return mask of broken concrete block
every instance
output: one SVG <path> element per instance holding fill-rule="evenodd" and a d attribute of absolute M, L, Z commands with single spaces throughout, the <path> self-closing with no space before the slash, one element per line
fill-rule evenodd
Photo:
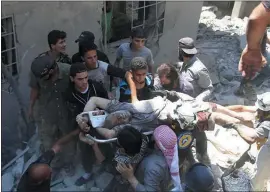
<path fill-rule="evenodd" d="M 13 187 L 15 179 L 14 178 L 12 172 L 9 172 L 5 173 L 2 177 L 2 191 L 11 191 L 11 190 Z"/>
<path fill-rule="evenodd" d="M 96 187 L 100 188 L 101 189 L 105 189 L 110 183 L 114 176 L 112 174 L 105 172 L 103 172 L 103 173 L 96 177 L 95 179 Z"/>

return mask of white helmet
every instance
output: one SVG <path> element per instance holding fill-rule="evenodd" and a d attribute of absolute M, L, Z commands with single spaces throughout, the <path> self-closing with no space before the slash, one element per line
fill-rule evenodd
<path fill-rule="evenodd" d="M 194 109 L 190 103 L 185 103 L 181 105 L 176 105 L 174 109 L 170 114 L 170 115 L 174 121 L 175 119 L 179 124 L 181 128 L 181 129 L 188 130 L 192 130 L 196 127 L 197 121 L 197 117 L 194 112 Z"/>
<path fill-rule="evenodd" d="M 270 111 L 270 92 L 265 92 L 267 93 L 264 93 L 260 95 L 257 96 L 257 100 L 255 104 L 255 106 L 259 109 L 263 111 Z"/>

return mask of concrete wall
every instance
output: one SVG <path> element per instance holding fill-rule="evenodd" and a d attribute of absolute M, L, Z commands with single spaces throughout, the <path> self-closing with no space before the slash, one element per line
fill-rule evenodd
<path fill-rule="evenodd" d="M 261 2 L 259 1 L 236 1 L 234 5 L 232 13 L 232 17 L 237 17 L 241 18 L 248 17 L 251 13 L 254 8 Z"/>
<path fill-rule="evenodd" d="M 28 105 L 29 99 L 29 92 L 28 83 L 29 79 L 28 75 L 32 60 L 40 53 L 48 50 L 47 37 L 48 32 L 54 29 L 59 29 L 67 32 L 67 51 L 70 56 L 77 51 L 77 45 L 73 41 L 77 38 L 81 31 L 88 30 L 94 33 L 98 42 L 101 38 L 101 29 L 98 23 L 101 15 L 102 2 L 95 2 L 91 1 L 85 2 L 17 2 L 10 1 L 10 2 L 2 1 L 2 16 L 14 15 L 14 21 L 16 26 L 19 67 L 19 87 L 22 93 L 26 105 Z M 186 36 L 196 38 L 198 23 L 203 2 L 166 2 L 165 17 L 165 21 L 163 35 L 159 40 L 158 44 L 155 48 L 156 51 L 155 64 L 172 60 L 173 61 L 177 60 L 177 46 L 179 38 Z M 115 46 L 113 51 L 106 52 L 113 63 L 115 56 Z"/>

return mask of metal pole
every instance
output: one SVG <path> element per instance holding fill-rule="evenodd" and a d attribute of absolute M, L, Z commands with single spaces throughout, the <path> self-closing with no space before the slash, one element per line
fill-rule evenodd
<path fill-rule="evenodd" d="M 105 32 L 104 39 L 104 43 L 105 53 L 107 53 L 107 21 L 106 6 L 106 0 L 104 3 L 104 16 L 105 20 L 104 18 L 105 22 L 105 31 L 104 34 Z"/>

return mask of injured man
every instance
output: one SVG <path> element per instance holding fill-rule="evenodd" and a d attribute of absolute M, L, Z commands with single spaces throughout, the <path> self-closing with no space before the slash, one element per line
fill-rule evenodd
<path fill-rule="evenodd" d="M 108 139 L 116 137 L 120 130 L 122 130 L 126 125 L 130 125 L 141 132 L 152 131 L 160 125 L 170 125 L 178 133 L 177 129 L 193 130 L 197 128 L 201 131 L 210 130 L 214 130 L 216 124 L 223 126 L 229 124 L 243 124 L 252 127 L 253 114 L 246 112 L 236 112 L 220 105 L 214 103 L 199 101 L 185 94 L 172 91 L 159 91 L 157 92 L 153 92 L 153 99 L 148 100 L 138 101 L 135 103 L 127 103 L 114 100 L 110 100 L 98 97 L 91 97 L 84 109 L 84 112 L 93 111 L 97 108 L 102 109 L 109 113 L 104 122 L 103 125 L 96 129 L 101 135 Z M 86 134 L 92 126 L 88 119 L 84 117 L 83 112 L 76 117 L 78 125 Z"/>

